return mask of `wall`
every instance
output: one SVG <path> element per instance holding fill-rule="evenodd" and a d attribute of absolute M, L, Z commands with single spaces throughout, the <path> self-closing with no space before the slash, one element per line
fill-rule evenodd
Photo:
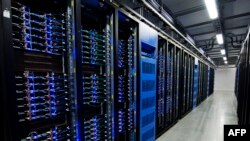
<path fill-rule="evenodd" d="M 235 80 L 236 68 L 222 68 L 215 70 L 215 77 L 214 90 L 217 91 L 234 91 Z"/>

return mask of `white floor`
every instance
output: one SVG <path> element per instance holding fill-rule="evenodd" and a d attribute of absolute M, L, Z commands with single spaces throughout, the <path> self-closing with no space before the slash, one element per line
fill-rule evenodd
<path fill-rule="evenodd" d="M 185 117 L 178 122 L 178 123 L 156 140 L 158 141 L 223 141 L 223 129 L 225 124 L 237 124 L 236 106 L 237 102 L 233 92 L 216 92 L 212 95 L 200 105 L 191 112 Z"/>

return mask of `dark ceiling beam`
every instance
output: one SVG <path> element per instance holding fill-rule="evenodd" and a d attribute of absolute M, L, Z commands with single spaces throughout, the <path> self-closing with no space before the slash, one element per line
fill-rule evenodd
<path fill-rule="evenodd" d="M 208 51 L 205 53 L 210 54 L 215 54 L 213 53 L 221 54 L 220 50 L 211 50 L 213 51 Z M 229 48 L 229 53 L 234 54 L 235 54 L 241 50 L 230 50 Z M 236 51 L 237 51 L 237 52 L 236 53 Z"/>
<path fill-rule="evenodd" d="M 250 16 L 250 12 L 246 12 L 248 13 L 244 13 L 236 15 L 226 17 L 221 19 L 223 21 L 229 20 L 242 17 L 246 16 Z M 208 21 L 195 24 L 186 26 L 183 28 L 191 28 L 204 25 L 208 24 L 212 24 L 214 20 L 210 20 L 212 21 Z"/>
<path fill-rule="evenodd" d="M 182 16 L 196 12 L 203 10 L 206 8 L 205 5 L 200 5 L 195 7 L 194 7 L 180 11 L 174 13 L 175 16 L 177 17 Z"/>
<path fill-rule="evenodd" d="M 206 39 L 202 40 L 196 40 L 196 43 L 207 41 L 212 40 L 210 39 Z M 235 36 L 246 36 L 246 33 L 242 34 L 235 34 Z M 216 44 L 216 43 L 215 42 L 215 44 Z"/>
<path fill-rule="evenodd" d="M 244 13 L 236 15 L 230 16 L 223 18 L 223 20 L 229 20 L 242 17 L 249 16 L 250 16 L 250 12 L 246 12 L 248 13 Z"/>
<path fill-rule="evenodd" d="M 174 13 L 175 17 L 183 16 L 186 15 L 197 12 L 203 10 L 207 9 L 205 8 L 207 7 L 203 4 L 204 5 L 201 5 L 187 9 L 180 11 L 178 11 Z M 226 3 L 228 2 L 224 2 L 222 3 Z M 234 1 L 236 0 L 232 0 Z"/>
<path fill-rule="evenodd" d="M 221 54 L 220 51 L 221 50 L 216 50 L 214 51 L 207 51 L 206 53 L 208 54 L 213 53 L 217 53 Z"/>
<path fill-rule="evenodd" d="M 247 25 L 241 25 L 243 26 L 238 26 L 227 28 L 224 29 L 226 30 L 233 30 L 243 28 L 247 28 L 249 26 Z"/>
<path fill-rule="evenodd" d="M 186 26 L 183 28 L 191 28 L 204 25 L 208 24 L 212 24 L 214 22 L 212 21 L 205 21 L 207 22 L 203 22 L 191 25 Z"/>
<path fill-rule="evenodd" d="M 223 60 L 223 58 L 221 57 L 217 57 L 219 58 L 214 58 L 212 59 L 216 61 Z M 230 57 L 228 58 L 226 59 L 228 60 L 237 60 L 237 57 Z"/>
<path fill-rule="evenodd" d="M 249 26 L 247 25 L 243 25 L 241 26 L 237 26 L 223 29 L 226 30 L 233 30 L 242 28 L 246 28 Z M 209 31 L 207 32 L 203 32 L 195 34 L 191 34 L 191 36 L 197 36 L 209 34 L 216 33 L 215 31 Z"/>
<path fill-rule="evenodd" d="M 215 31 L 209 31 L 208 32 L 196 33 L 198 34 L 193 34 L 190 36 L 197 36 L 209 34 L 215 33 Z"/>

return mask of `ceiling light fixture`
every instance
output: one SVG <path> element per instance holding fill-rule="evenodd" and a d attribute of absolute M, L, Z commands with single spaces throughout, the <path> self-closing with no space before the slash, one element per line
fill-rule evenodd
<path fill-rule="evenodd" d="M 222 55 L 225 55 L 225 49 L 221 49 L 223 50 L 220 50 Z"/>
<path fill-rule="evenodd" d="M 225 57 L 223 57 L 223 60 L 226 61 L 228 59 Z"/>
<path fill-rule="evenodd" d="M 216 0 L 205 0 L 206 7 L 208 11 L 209 15 L 209 16 L 211 19 L 215 19 L 218 18 L 218 12 L 216 4 Z"/>
<path fill-rule="evenodd" d="M 218 44 L 223 44 L 224 43 L 222 34 L 217 34 L 216 36 Z"/>

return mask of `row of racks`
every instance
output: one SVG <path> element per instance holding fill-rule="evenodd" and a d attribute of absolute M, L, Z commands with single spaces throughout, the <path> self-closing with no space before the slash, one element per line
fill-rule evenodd
<path fill-rule="evenodd" d="M 178 119 L 185 115 L 190 109 L 192 101 L 192 93 L 193 89 L 188 87 L 193 87 L 193 75 L 192 75 L 194 64 L 194 58 L 193 58 L 181 50 L 170 43 L 160 40 L 159 43 L 157 55 L 158 55 L 157 60 L 158 65 L 157 72 L 157 110 L 156 123 L 157 129 L 156 131 L 159 136 L 171 126 L 178 121 Z"/>
<path fill-rule="evenodd" d="M 42 52 L 52 54 L 61 55 L 66 49 L 66 29 L 65 14 L 59 14 L 43 13 L 32 9 L 24 5 L 15 2 L 14 4 L 13 2 L 12 12 L 13 40 L 13 47 L 15 48 L 28 50 L 33 51 Z"/>

